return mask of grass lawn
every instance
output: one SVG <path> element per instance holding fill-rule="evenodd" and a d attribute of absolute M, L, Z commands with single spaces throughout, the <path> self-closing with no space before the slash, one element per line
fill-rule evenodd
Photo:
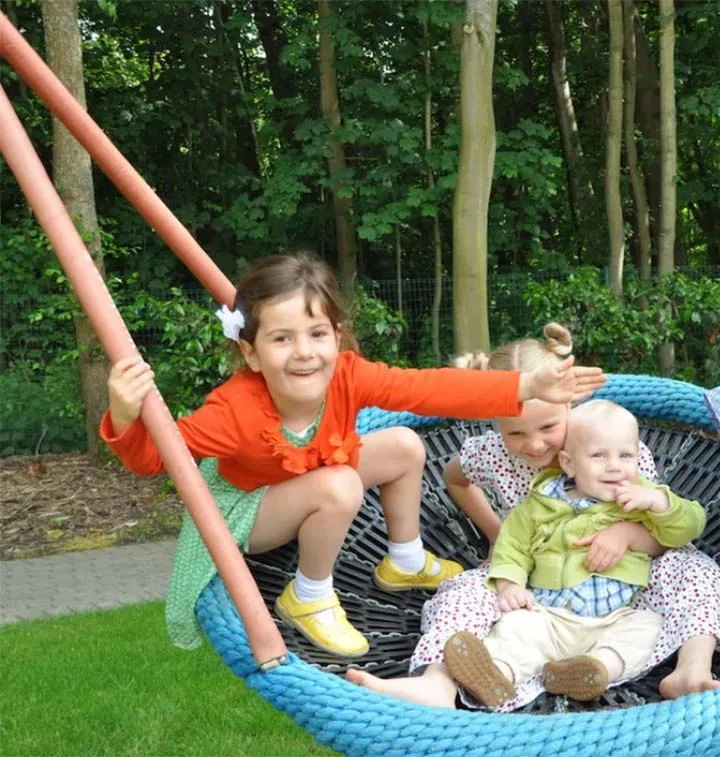
<path fill-rule="evenodd" d="M 321 747 L 287 716 L 274 710 L 225 667 L 208 643 L 191 653 L 170 646 L 165 632 L 162 603 L 151 603 L 114 610 L 11 625 L 0 630 L 0 753 L 5 757 L 116 757 L 135 755 L 146 757 L 289 757 L 313 755 L 328 757 L 336 753 Z"/>

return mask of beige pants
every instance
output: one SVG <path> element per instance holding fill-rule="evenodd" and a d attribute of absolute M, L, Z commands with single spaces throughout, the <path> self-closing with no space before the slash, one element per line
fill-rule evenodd
<path fill-rule="evenodd" d="M 645 665 L 661 629 L 663 617 L 653 612 L 623 607 L 607 615 L 598 617 L 584 617 L 562 608 L 549 608 L 535 604 L 532 610 L 520 609 L 504 614 L 484 640 L 487 648 L 494 661 L 504 663 L 511 668 L 516 682 L 542 672 L 545 663 L 582 655 L 591 655 L 601 649 L 609 649 L 615 652 L 624 664 L 620 679 L 630 679 L 639 674 Z"/>

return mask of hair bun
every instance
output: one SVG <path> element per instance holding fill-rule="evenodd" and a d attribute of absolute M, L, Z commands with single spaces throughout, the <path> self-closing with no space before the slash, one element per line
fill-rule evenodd
<path fill-rule="evenodd" d="M 569 330 L 556 322 L 552 322 L 545 325 L 543 332 L 545 339 L 545 345 L 547 350 L 562 358 L 569 356 L 573 350 L 572 338 Z"/>

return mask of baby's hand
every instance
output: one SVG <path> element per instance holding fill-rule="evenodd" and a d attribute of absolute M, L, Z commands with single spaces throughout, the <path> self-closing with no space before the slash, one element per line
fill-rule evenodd
<path fill-rule="evenodd" d="M 587 570 L 596 573 L 603 573 L 609 570 L 620 562 L 624 556 L 629 546 L 625 521 L 586 536 L 573 542 L 576 547 L 588 546 L 589 548 L 584 563 Z"/>
<path fill-rule="evenodd" d="M 110 416 L 115 431 L 118 435 L 135 422 L 139 416 L 143 401 L 153 386 L 154 374 L 149 366 L 139 357 L 131 357 L 119 361 L 112 367 L 108 381 L 109 404 Z"/>
<path fill-rule="evenodd" d="M 533 595 L 529 590 L 522 586 L 508 581 L 498 589 L 498 602 L 501 612 L 505 613 L 525 607 L 531 610 L 533 602 Z"/>
<path fill-rule="evenodd" d="M 661 490 L 646 487 L 628 482 L 625 482 L 618 485 L 616 489 L 616 501 L 621 508 L 626 512 L 634 510 L 649 510 L 653 512 L 660 513 L 667 511 L 670 505 L 667 495 Z"/>

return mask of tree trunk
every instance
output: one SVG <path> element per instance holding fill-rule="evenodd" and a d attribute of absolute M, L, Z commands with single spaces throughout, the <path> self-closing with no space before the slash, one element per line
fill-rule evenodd
<path fill-rule="evenodd" d="M 58 120 L 53 117 L 53 170 L 54 182 L 70 215 L 84 240 L 100 275 L 104 277 L 103 256 L 95 205 L 92 171 L 90 157 Z M 43 0 L 42 4 L 47 58 L 49 65 L 82 106 L 86 107 L 81 40 L 78 23 L 76 0 Z M 79 354 L 79 366 L 82 398 L 84 403 L 89 456 L 95 463 L 99 462 L 101 447 L 99 428 L 101 417 L 108 404 L 107 385 L 109 366 L 101 346 L 86 317 L 81 315 L 74 318 L 74 325 Z"/>
<path fill-rule="evenodd" d="M 219 0 L 213 0 L 213 11 L 218 37 L 218 41 L 227 51 L 228 58 L 234 72 L 237 84 L 242 95 L 241 102 L 247 118 L 247 132 L 243 124 L 234 128 L 238 137 L 236 143 L 236 154 L 241 157 L 242 164 L 246 166 L 251 174 L 264 178 L 263 166 L 264 162 L 254 114 L 250 105 L 247 89 L 235 47 L 227 35 L 226 24 L 229 17 L 229 8 Z"/>
<path fill-rule="evenodd" d="M 658 249 L 658 272 L 660 276 L 670 273 L 674 270 L 674 251 L 676 228 L 676 176 L 677 166 L 676 115 L 674 81 L 674 0 L 660 0 L 660 33 L 659 37 L 660 63 L 660 90 L 661 112 L 660 124 L 661 140 L 661 171 L 662 175 Z M 660 346 L 660 373 L 665 376 L 672 375 L 674 364 L 674 345 L 669 342 Z"/>
<path fill-rule="evenodd" d="M 431 324 L 432 346 L 436 364 L 441 365 L 442 357 L 440 345 L 440 310 L 442 299 L 442 243 L 439 220 L 439 207 L 437 207 L 433 219 L 434 269 L 434 285 L 433 300 L 431 310 Z M 431 61 L 430 41 L 427 22 L 423 22 L 423 38 L 426 46 L 425 53 L 425 84 L 426 88 L 424 129 L 425 133 L 426 167 L 427 182 L 428 188 L 432 191 L 435 186 L 434 173 L 430 164 L 429 158 L 432 147 L 432 118 Z"/>
<path fill-rule="evenodd" d="M 520 90 L 521 102 L 516 104 L 518 118 L 513 125 L 522 118 L 533 118 L 537 111 L 538 106 L 535 96 L 535 90 L 533 84 L 537 78 L 533 65 L 533 53 L 537 46 L 537 33 L 533 17 L 533 10 L 530 2 L 520 2 L 517 8 L 518 20 L 517 34 L 519 39 L 518 60 L 520 68 L 526 77 L 528 82 Z"/>
<path fill-rule="evenodd" d="M 623 21 L 621 0 L 608 0 L 609 40 L 609 65 L 608 110 L 606 144 L 606 161 L 605 192 L 609 234 L 610 252 L 609 268 L 610 272 L 610 289 L 616 296 L 622 292 L 622 281 L 624 254 L 624 233 L 620 181 L 623 111 Z"/>
<path fill-rule="evenodd" d="M 294 71 L 282 62 L 282 54 L 287 45 L 287 39 L 281 22 L 278 16 L 277 3 L 273 0 L 251 0 L 252 15 L 265 53 L 265 59 L 272 90 L 276 100 L 280 103 L 284 100 L 289 100 L 297 96 L 297 86 Z M 298 120 L 283 112 L 282 108 L 278 108 L 278 117 L 281 121 L 280 132 L 280 138 L 282 143 L 286 148 L 294 142 L 294 132 Z"/>
<path fill-rule="evenodd" d="M 397 308 L 400 316 L 403 317 L 403 298 L 402 275 L 402 244 L 400 228 L 400 223 L 395 223 L 395 251 L 396 273 L 397 299 Z"/>
<path fill-rule="evenodd" d="M 492 93 L 492 77 L 497 15 L 497 0 L 467 0 L 460 69 L 460 123 L 462 132 L 453 217 L 454 249 L 453 254 L 454 331 L 455 348 L 457 352 L 477 350 L 490 351 L 488 311 L 487 263 L 488 255 L 487 233 L 488 209 L 494 166 L 496 141 Z"/>
<path fill-rule="evenodd" d="M 594 203 L 594 191 L 585 166 L 585 159 L 582 148 L 567 73 L 567 64 L 565 38 L 562 16 L 563 0 L 545 0 L 548 34 L 551 77 L 555 96 L 556 109 L 561 138 L 569 191 L 571 219 L 577 236 L 584 239 L 586 248 L 594 225 L 588 219 L 589 212 Z"/>
<path fill-rule="evenodd" d="M 720 219 L 716 209 L 716 205 L 711 198 L 705 199 L 700 198 L 689 206 L 696 222 L 704 233 L 707 246 L 707 263 L 711 266 L 720 266 Z M 698 139 L 692 143 L 692 154 L 697 167 L 698 176 L 706 186 L 711 186 L 713 182 L 713 176 L 702 153 L 702 146 Z"/>
<path fill-rule="evenodd" d="M 637 93 L 636 116 L 642 138 L 640 143 L 642 147 L 640 156 L 644 167 L 648 200 L 651 238 L 657 245 L 660 198 L 661 194 L 660 147 L 660 119 L 659 78 L 657 68 L 651 54 L 647 38 L 639 17 L 635 15 L 635 22 L 637 66 Z"/>
<path fill-rule="evenodd" d="M 354 229 L 351 222 L 352 208 L 350 199 L 342 196 L 341 178 L 346 166 L 343 144 L 336 139 L 331 139 L 328 162 L 331 181 L 336 230 L 338 265 L 341 279 L 344 284 L 351 282 L 357 274 L 357 264 Z M 341 124 L 334 46 L 329 26 L 332 16 L 329 0 L 317 0 L 319 13 L 319 57 L 321 92 L 321 105 L 323 117 L 327 120 L 333 133 L 337 131 Z"/>
<path fill-rule="evenodd" d="M 633 0 L 623 0 L 623 24 L 625 67 L 625 77 L 624 131 L 626 155 L 633 196 L 638 242 L 638 266 L 641 277 L 646 280 L 650 279 L 651 263 L 651 242 L 648 204 L 644 178 L 639 164 L 635 132 L 635 114 L 637 79 L 634 9 Z"/>

